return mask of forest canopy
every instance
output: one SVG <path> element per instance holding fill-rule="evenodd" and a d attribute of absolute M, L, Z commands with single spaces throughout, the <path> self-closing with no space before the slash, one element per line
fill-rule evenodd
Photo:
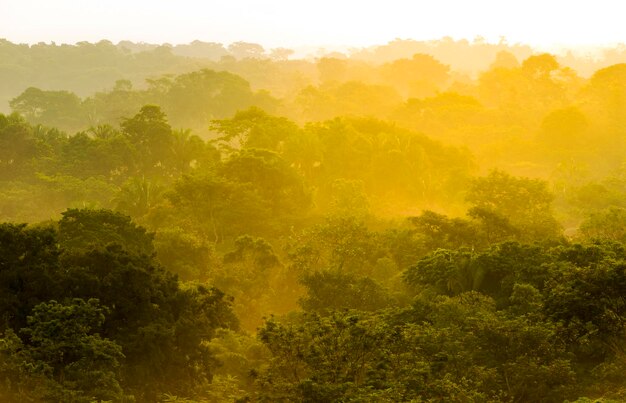
<path fill-rule="evenodd" d="M 125 42 L 20 45 L 0 40 L 0 239 L 0 400 L 10 402 L 283 402 L 414 401 L 505 402 L 621 401 L 626 398 L 626 125 L 626 54 L 621 47 L 594 61 L 537 52 L 528 46 L 445 39 L 427 42 L 397 40 L 381 46 L 301 58 L 286 48 L 266 49 L 256 43 L 165 45 Z"/>

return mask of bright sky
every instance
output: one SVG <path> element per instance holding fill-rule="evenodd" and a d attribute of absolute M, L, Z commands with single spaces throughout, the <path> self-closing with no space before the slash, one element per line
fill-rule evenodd
<path fill-rule="evenodd" d="M 313 45 L 338 45 L 361 46 L 387 43 L 395 38 L 425 40 L 450 36 L 456 39 L 465 38 L 472 40 L 479 35 L 491 42 L 496 42 L 504 35 L 510 43 L 525 43 L 548 49 L 559 45 L 571 47 L 578 45 L 609 45 L 626 41 L 626 25 L 623 21 L 626 2 L 615 0 L 582 1 L 578 0 L 392 0 L 322 0 L 308 1 L 284 0 L 0 0 L 0 37 L 15 42 L 28 43 L 45 42 L 70 43 L 108 39 L 115 43 L 124 39 L 154 43 L 187 43 L 195 39 L 227 44 L 240 40 L 259 43 L 267 47 Z"/>

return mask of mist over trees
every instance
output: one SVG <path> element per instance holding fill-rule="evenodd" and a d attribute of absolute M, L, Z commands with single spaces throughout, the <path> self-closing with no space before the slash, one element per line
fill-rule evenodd
<path fill-rule="evenodd" d="M 290 48 L 266 49 L 257 43 L 158 45 L 133 42 L 19 45 L 0 41 L 0 177 L 0 400 L 10 402 L 270 402 L 418 401 L 507 402 L 620 401 L 626 398 L 626 303 L 626 131 L 626 69 L 624 48 L 609 49 L 597 60 L 535 52 L 526 46 L 446 39 L 434 41 L 395 40 L 386 45 L 303 58 Z"/>

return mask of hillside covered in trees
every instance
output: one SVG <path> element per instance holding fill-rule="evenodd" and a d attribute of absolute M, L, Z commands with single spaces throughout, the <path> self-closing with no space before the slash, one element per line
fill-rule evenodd
<path fill-rule="evenodd" d="M 229 45 L 199 42 L 175 46 L 109 42 L 26 46 L 0 40 L 0 102 L 6 101 L 0 127 L 0 401 L 13 402 L 459 402 L 558 402 L 625 401 L 626 389 L 626 69 L 624 48 L 606 50 L 601 61 L 539 53 L 528 46 L 445 40 L 428 42 L 398 40 L 382 46 L 301 58 L 290 50 L 240 42 Z"/>

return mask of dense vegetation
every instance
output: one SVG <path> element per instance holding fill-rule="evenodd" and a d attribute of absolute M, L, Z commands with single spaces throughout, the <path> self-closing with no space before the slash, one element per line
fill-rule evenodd
<path fill-rule="evenodd" d="M 63 52 L 64 64 L 44 68 L 68 73 L 56 83 L 43 78 L 10 96 L 11 113 L 0 114 L 0 229 L 0 402 L 76 402 L 369 401 L 552 402 L 626 399 L 626 125 L 626 64 L 608 65 L 588 75 L 564 66 L 556 57 L 521 47 L 444 41 L 436 45 L 401 41 L 346 57 L 333 54 L 313 60 L 289 60 L 290 51 L 278 48 L 269 53 L 253 44 L 194 44 L 184 47 L 97 44 L 17 46 L 4 41 L 0 48 L 41 68 L 42 55 L 53 59 Z M 473 51 L 468 76 L 444 56 L 450 49 Z M 110 80 L 83 64 L 95 54 L 98 66 L 117 66 Z M 57 88 L 78 73 L 90 78 L 80 87 Z M 413 55 L 398 55 L 399 49 L 419 50 Z M 133 86 L 144 73 L 146 86 Z M 0 77 L 11 69 L 5 60 Z"/>

